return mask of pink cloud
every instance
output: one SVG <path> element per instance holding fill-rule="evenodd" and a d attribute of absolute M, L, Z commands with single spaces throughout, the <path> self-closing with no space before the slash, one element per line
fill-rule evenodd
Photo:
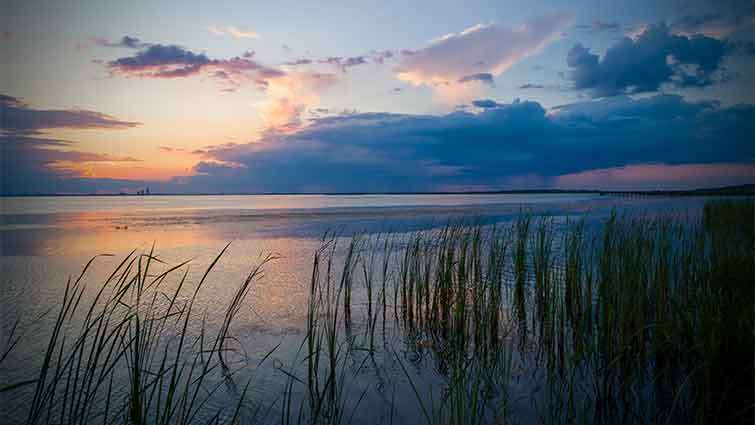
<path fill-rule="evenodd" d="M 541 51 L 544 47 L 560 38 L 562 30 L 570 23 L 571 19 L 568 15 L 559 14 L 533 19 L 516 28 L 508 28 L 497 25 L 476 25 L 458 33 L 447 34 L 435 40 L 427 47 L 418 50 L 401 52 L 402 57 L 396 71 L 396 77 L 415 85 L 424 85 L 432 87 L 437 91 L 441 98 L 456 103 L 468 101 L 481 94 L 482 89 L 496 77 L 504 73 L 515 64 Z"/>
<path fill-rule="evenodd" d="M 669 189 L 692 189 L 706 187 L 731 185 L 751 183 L 755 182 L 755 164 L 741 164 L 716 163 L 712 164 L 682 164 L 678 165 L 654 164 L 631 165 L 618 167 L 592 170 L 555 177 L 555 186 L 560 188 L 583 189 L 643 190 L 652 189 L 664 190 Z"/>

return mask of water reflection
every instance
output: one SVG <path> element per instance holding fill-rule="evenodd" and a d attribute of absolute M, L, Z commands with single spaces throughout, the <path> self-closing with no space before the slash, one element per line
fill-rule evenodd
<path fill-rule="evenodd" d="M 387 202 L 364 196 L 358 206 L 354 198 L 342 199 L 270 197 L 262 208 L 229 208 L 232 201 L 247 206 L 258 201 L 234 197 L 221 197 L 220 206 L 190 207 L 208 202 L 212 197 L 166 197 L 149 203 L 152 209 L 145 209 L 133 199 L 106 198 L 86 212 L 94 200 L 65 198 L 58 207 L 48 199 L 23 201 L 30 209 L 24 214 L 18 204 L 4 210 L 0 227 L 2 242 L 2 309 L 5 322 L 16 317 L 36 317 L 50 307 L 58 304 L 69 276 L 76 277 L 91 256 L 110 252 L 114 257 L 99 258 L 84 278 L 88 286 L 84 301 L 93 294 L 126 254 L 132 250 L 149 253 L 154 243 L 159 258 L 167 264 L 155 266 L 154 273 L 189 259 L 187 282 L 189 286 L 199 281 L 206 268 L 229 241 L 231 246 L 210 275 L 197 299 L 208 328 L 216 329 L 223 320 L 223 311 L 239 284 L 262 255 L 275 252 L 279 258 L 265 267 L 264 278 L 255 283 L 236 319 L 234 333 L 255 360 L 263 357 L 270 348 L 283 341 L 276 357 L 288 361 L 294 358 L 305 328 L 313 254 L 326 230 L 336 230 L 345 236 L 358 232 L 406 232 L 443 226 L 453 217 L 483 216 L 487 224 L 508 221 L 525 209 L 538 214 L 546 211 L 556 214 L 559 221 L 588 214 L 591 219 L 600 220 L 615 208 L 622 212 L 637 208 L 650 214 L 675 208 L 686 213 L 703 203 L 705 199 L 656 199 L 634 200 L 575 196 L 554 198 L 535 196 L 528 203 L 520 199 L 483 204 L 478 197 L 472 204 L 452 205 L 448 197 L 441 200 L 449 205 L 417 205 L 433 198 L 405 199 Z M 37 328 L 39 335 L 14 363 L 19 372 L 38 362 L 46 339 L 44 321 Z M 401 370 L 392 356 L 380 360 L 389 366 L 383 372 L 401 377 Z M 181 276 L 175 276 L 164 283 L 164 291 L 174 290 Z M 410 408 L 413 403 L 412 393 L 396 402 Z M 281 208 L 285 201 L 294 207 Z M 325 208 L 314 207 L 319 201 Z"/>

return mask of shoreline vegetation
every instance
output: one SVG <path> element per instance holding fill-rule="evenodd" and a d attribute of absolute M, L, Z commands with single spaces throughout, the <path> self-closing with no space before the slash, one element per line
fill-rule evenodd
<path fill-rule="evenodd" d="M 704 188 L 684 190 L 635 190 L 561 189 L 504 190 L 498 191 L 460 191 L 438 192 L 306 192 L 283 192 L 195 193 L 167 193 L 151 192 L 139 190 L 135 193 L 104 193 L 58 194 L 38 193 L 0 194 L 0 198 L 21 197 L 82 197 L 105 196 L 240 196 L 244 195 L 253 196 L 310 196 L 314 195 L 333 196 L 403 195 L 475 195 L 530 194 L 596 194 L 608 196 L 651 196 L 666 197 L 709 196 L 755 196 L 755 184 L 740 185 L 711 188 Z"/>
<path fill-rule="evenodd" d="M 720 199 L 706 202 L 699 220 L 677 215 L 612 214 L 598 223 L 523 212 L 509 223 L 489 225 L 483 219 L 450 221 L 444 227 L 408 233 L 360 234 L 346 237 L 329 231 L 313 256 L 304 336 L 293 361 L 284 363 L 275 357 L 280 346 L 265 347 L 262 359 L 252 366 L 234 333 L 235 318 L 274 255 L 259 258 L 226 301 L 221 327 L 208 328 L 205 314 L 195 300 L 223 256 L 224 248 L 196 283 L 187 281 L 187 262 L 168 266 L 153 252 L 128 254 L 89 300 L 84 296 L 88 263 L 79 277 L 68 281 L 60 305 L 51 307 L 52 328 L 43 358 L 28 379 L 0 384 L 0 396 L 26 400 L 19 423 L 236 424 L 335 424 L 360 423 L 485 424 L 513 423 L 572 424 L 750 424 L 755 416 L 754 232 L 755 204 L 752 199 Z M 247 371 L 271 367 L 283 385 L 272 401 L 257 400 L 257 384 Z M 0 366 L 22 348 L 25 336 L 18 318 L 0 347 Z M 382 404 L 361 404 L 374 393 L 379 393 Z M 532 390 L 528 399 L 515 395 L 523 384 Z M 375 376 L 380 385 L 365 383 L 365 375 Z M 391 376 L 380 372 L 389 368 L 397 372 Z"/>

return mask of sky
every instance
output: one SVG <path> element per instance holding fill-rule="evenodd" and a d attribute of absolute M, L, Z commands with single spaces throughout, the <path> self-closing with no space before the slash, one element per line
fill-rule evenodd
<path fill-rule="evenodd" d="M 286 193 L 476 191 L 535 189 L 685 189 L 755 183 L 755 28 L 755 1 L 500 1 L 344 1 L 132 2 L 11 0 L 4 3 L 0 26 L 2 130 L 0 136 L 1 194 L 134 193 L 149 187 L 152 193 Z"/>

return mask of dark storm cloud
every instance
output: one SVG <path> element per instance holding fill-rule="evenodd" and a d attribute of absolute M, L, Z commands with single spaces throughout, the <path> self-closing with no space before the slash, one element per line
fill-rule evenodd
<path fill-rule="evenodd" d="M 558 176 L 590 170 L 650 163 L 679 164 L 724 163 L 755 164 L 755 146 L 751 143 L 755 128 L 755 107 L 748 105 L 722 107 L 714 102 L 689 102 L 674 95 L 659 95 L 637 100 L 622 96 L 561 106 L 548 113 L 538 102 L 524 101 L 504 104 L 489 100 L 476 101 L 479 113 L 457 111 L 443 116 L 366 113 L 319 118 L 309 127 L 293 135 L 270 135 L 260 143 L 228 145 L 205 150 L 207 161 L 196 166 L 197 174 L 171 190 L 243 192 L 354 191 L 436 190 L 454 185 L 503 185 L 517 176 L 536 175 L 547 181 Z"/>
<path fill-rule="evenodd" d="M 635 39 L 625 37 L 608 49 L 602 59 L 580 44 L 575 45 L 568 53 L 567 63 L 571 70 L 568 75 L 577 90 L 586 90 L 596 97 L 657 91 L 664 83 L 680 87 L 703 87 L 715 83 L 715 72 L 721 69 L 721 63 L 728 49 L 726 42 L 702 35 L 687 36 L 672 34 L 666 24 L 661 23 L 648 27 Z"/>
<path fill-rule="evenodd" d="M 33 134 L 45 129 L 58 128 L 77 128 L 81 129 L 104 128 L 118 129 L 134 127 L 141 123 L 119 120 L 109 115 L 98 112 L 78 109 L 60 110 L 45 110 L 33 109 L 19 99 L 11 96 L 0 94 L 0 107 L 2 107 L 2 134 Z"/>

